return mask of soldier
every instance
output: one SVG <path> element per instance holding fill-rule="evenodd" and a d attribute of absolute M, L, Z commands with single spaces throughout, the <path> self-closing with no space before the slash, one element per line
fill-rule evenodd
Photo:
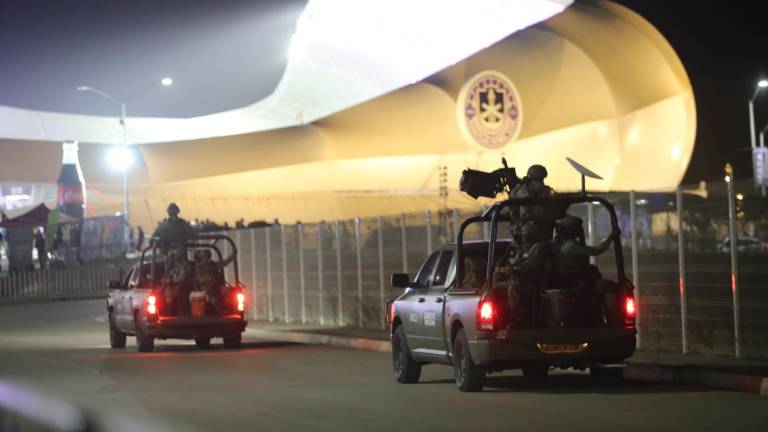
<path fill-rule="evenodd" d="M 234 254 L 222 261 L 216 262 L 213 261 L 211 251 L 203 249 L 196 251 L 194 255 L 195 261 L 195 278 L 196 290 L 205 291 L 214 310 L 221 315 L 224 311 L 223 304 L 223 299 L 221 289 L 222 281 L 220 277 L 220 269 L 225 267 L 234 260 Z"/>
<path fill-rule="evenodd" d="M 186 257 L 186 252 L 179 250 L 172 250 L 168 255 L 165 275 L 163 279 L 165 304 L 171 314 L 176 313 L 180 315 L 186 314 L 189 305 L 188 298 L 191 291 L 190 286 L 192 271 L 191 266 Z"/>
<path fill-rule="evenodd" d="M 523 199 L 526 198 L 551 198 L 554 194 L 554 190 L 543 182 L 548 174 L 544 166 L 536 164 L 529 167 L 525 178 L 518 182 L 511 192 L 511 198 Z M 512 209 L 512 217 L 516 222 L 518 230 L 529 221 L 534 221 L 540 237 L 543 240 L 551 240 L 554 224 L 554 219 L 547 215 L 546 207 L 540 206 L 522 206 L 517 208 Z M 514 237 L 518 244 L 520 243 L 520 233 L 515 233 Z"/>
<path fill-rule="evenodd" d="M 175 203 L 171 203 L 167 209 L 168 217 L 160 223 L 152 236 L 158 238 L 158 246 L 163 254 L 170 250 L 186 250 L 186 242 L 195 236 L 193 229 L 185 219 L 177 217 L 181 210 Z"/>
<path fill-rule="evenodd" d="M 516 324 L 527 324 L 531 322 L 534 295 L 545 288 L 546 278 L 549 263 L 546 245 L 539 235 L 539 231 L 535 223 L 530 221 L 523 224 L 521 231 L 521 241 L 518 248 L 512 250 L 510 254 L 500 261 L 494 275 L 494 288 L 506 292 L 511 315 L 510 326 Z"/>
<path fill-rule="evenodd" d="M 596 266 L 589 265 L 589 257 L 599 255 L 606 251 L 617 236 L 614 232 L 596 247 L 586 245 L 582 219 L 569 215 L 557 221 L 556 229 L 557 233 L 553 247 L 555 256 L 555 268 L 558 281 L 558 285 L 572 289 L 578 298 L 585 302 L 588 306 L 587 312 L 592 319 L 600 319 L 600 299 L 606 306 L 608 311 L 612 310 L 610 306 L 615 302 L 615 296 L 608 290 L 606 285 L 598 282 L 603 278 Z"/>
<path fill-rule="evenodd" d="M 477 289 L 485 287 L 486 265 L 486 260 L 481 257 L 473 256 L 467 256 L 463 258 L 464 265 L 461 288 L 464 289 Z"/>

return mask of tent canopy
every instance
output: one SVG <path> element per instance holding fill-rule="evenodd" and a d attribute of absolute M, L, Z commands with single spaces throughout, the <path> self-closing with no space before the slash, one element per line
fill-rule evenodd
<path fill-rule="evenodd" d="M 47 226 L 50 212 L 59 212 L 59 224 L 68 224 L 77 223 L 78 219 L 62 213 L 57 210 L 51 210 L 46 207 L 44 203 L 38 205 L 11 210 L 2 213 L 2 217 L 0 220 L 0 227 L 7 228 L 25 226 Z"/>

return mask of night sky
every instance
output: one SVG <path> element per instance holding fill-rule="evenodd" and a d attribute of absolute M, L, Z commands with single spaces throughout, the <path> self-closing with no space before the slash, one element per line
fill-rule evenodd
<path fill-rule="evenodd" d="M 727 161 L 733 163 L 737 179 L 752 177 L 748 110 L 747 103 L 754 93 L 759 78 L 768 79 L 768 15 L 758 6 L 761 2 L 734 1 L 730 2 L 637 0 L 619 0 L 618 2 L 637 12 L 648 20 L 664 35 L 679 55 L 688 73 L 695 95 L 697 114 L 697 128 L 695 148 L 684 182 L 693 183 L 702 180 L 722 180 L 723 166 Z M 764 89 L 755 100 L 756 127 L 758 131 L 768 122 L 768 89 Z"/>

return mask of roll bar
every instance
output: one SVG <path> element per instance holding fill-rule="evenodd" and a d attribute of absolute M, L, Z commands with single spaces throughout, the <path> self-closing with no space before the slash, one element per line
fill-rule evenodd
<path fill-rule="evenodd" d="M 219 234 L 200 234 L 186 241 L 185 246 L 188 249 L 194 249 L 207 248 L 212 250 L 216 255 L 218 261 L 224 261 L 223 255 L 217 244 L 218 240 L 223 240 L 229 244 L 232 254 L 225 258 L 229 259 L 239 253 L 236 245 L 232 239 L 227 236 Z M 146 264 L 150 264 L 150 281 L 156 280 L 156 264 L 158 255 L 157 251 L 160 238 L 154 237 L 149 238 L 149 245 L 141 253 L 139 262 L 140 268 Z M 235 257 L 232 261 L 234 268 L 235 285 L 240 285 L 238 260 Z M 139 273 L 140 283 L 146 281 L 143 271 Z M 148 258 L 152 260 L 147 262 Z"/>
<path fill-rule="evenodd" d="M 589 203 L 599 203 L 607 209 L 610 217 L 612 232 L 617 235 L 613 242 L 615 258 L 617 267 L 617 274 L 619 281 L 625 279 L 624 264 L 621 241 L 619 235 L 620 231 L 614 205 L 602 197 L 577 194 L 579 195 L 562 195 L 549 198 L 513 198 L 495 203 L 481 215 L 468 218 L 460 225 L 456 241 L 457 248 L 456 257 L 456 285 L 458 290 L 462 289 L 461 285 L 463 278 L 463 239 L 466 228 L 473 223 L 482 222 L 491 222 L 491 229 L 488 250 L 486 273 L 487 288 L 492 289 L 496 239 L 498 235 L 498 221 L 501 210 L 511 207 L 536 206 L 544 207 L 561 217 L 565 215 L 568 208 L 574 204 Z"/>

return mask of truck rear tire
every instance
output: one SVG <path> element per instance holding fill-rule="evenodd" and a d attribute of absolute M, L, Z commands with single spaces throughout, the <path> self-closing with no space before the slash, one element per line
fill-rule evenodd
<path fill-rule="evenodd" d="M 531 382 L 542 382 L 546 380 L 548 373 L 549 369 L 549 365 L 545 364 L 530 364 L 522 367 L 522 372 L 525 379 Z"/>
<path fill-rule="evenodd" d="M 467 338 L 463 328 L 458 331 L 455 339 L 453 352 L 454 358 L 454 371 L 456 383 L 460 391 L 468 392 L 476 392 L 482 390 L 485 382 L 486 374 L 485 368 L 475 365 L 472 359 Z"/>
<path fill-rule="evenodd" d="M 240 332 L 239 334 L 228 336 L 223 337 L 223 344 L 226 349 L 240 349 L 242 340 Z"/>
<path fill-rule="evenodd" d="M 594 383 L 599 385 L 610 386 L 617 386 L 621 384 L 623 380 L 623 368 L 619 367 L 606 367 L 597 365 L 590 367 L 590 374 Z"/>
<path fill-rule="evenodd" d="M 196 346 L 200 349 L 209 349 L 211 345 L 211 338 L 207 337 L 197 337 L 195 339 L 194 338 Z"/>
<path fill-rule="evenodd" d="M 125 348 L 126 344 L 126 339 L 127 337 L 125 333 L 117 329 L 114 323 L 112 313 L 108 313 L 109 329 L 109 339 L 111 348 Z"/>
<path fill-rule="evenodd" d="M 139 352 L 152 352 L 154 349 L 154 337 L 147 335 L 139 328 L 136 333 L 136 339 L 137 347 Z"/>
<path fill-rule="evenodd" d="M 417 383 L 420 377 L 421 371 L 421 365 L 416 362 L 410 354 L 405 333 L 401 324 L 395 328 L 392 338 L 392 352 L 393 366 L 396 382 L 405 384 L 412 383 Z"/>

